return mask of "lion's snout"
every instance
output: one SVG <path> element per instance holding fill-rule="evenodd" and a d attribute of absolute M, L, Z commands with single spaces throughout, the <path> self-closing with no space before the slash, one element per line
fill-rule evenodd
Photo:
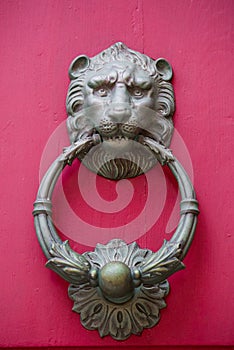
<path fill-rule="evenodd" d="M 138 131 L 138 126 L 132 108 L 129 104 L 125 103 L 117 103 L 109 105 L 106 109 L 102 118 L 100 118 L 98 125 L 95 125 L 96 130 L 100 133 L 101 136 L 109 138 L 112 137 L 121 136 L 133 139 L 135 137 Z"/>
<path fill-rule="evenodd" d="M 131 109 L 129 105 L 124 103 L 117 103 L 119 104 L 112 105 L 107 112 L 108 117 L 114 122 L 119 123 L 125 123 L 128 121 L 132 114 Z"/>
<path fill-rule="evenodd" d="M 101 135 L 101 136 L 109 138 L 109 137 L 113 137 L 120 136 L 131 139 L 136 138 L 134 137 L 138 135 L 140 129 L 136 119 L 132 114 L 133 113 L 129 110 L 125 110 L 125 108 L 120 108 L 116 110 L 112 109 L 100 122 L 98 126 L 96 129 Z"/>

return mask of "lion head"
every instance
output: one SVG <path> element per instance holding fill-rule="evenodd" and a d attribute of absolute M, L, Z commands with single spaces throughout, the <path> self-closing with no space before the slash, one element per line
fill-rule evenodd
<path fill-rule="evenodd" d="M 170 81 L 172 77 L 172 68 L 166 60 L 161 58 L 155 61 L 147 56 L 129 49 L 123 43 L 117 43 L 92 58 L 82 55 L 73 60 L 69 69 L 69 74 L 71 81 L 68 92 L 66 103 L 68 115 L 67 125 L 71 143 L 98 134 L 101 142 L 88 150 L 86 155 L 79 156 L 80 160 L 92 171 L 110 179 L 117 179 L 134 177 L 147 171 L 155 165 L 156 161 L 155 157 L 152 153 L 141 141 L 142 137 L 149 137 L 168 148 L 173 130 L 172 118 L 174 111 L 174 93 Z"/>

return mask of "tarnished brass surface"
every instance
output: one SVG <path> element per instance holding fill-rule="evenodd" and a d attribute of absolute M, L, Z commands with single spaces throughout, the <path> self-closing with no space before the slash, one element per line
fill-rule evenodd
<path fill-rule="evenodd" d="M 68 127 L 71 143 L 51 165 L 40 184 L 33 212 L 36 232 L 43 251 L 48 260 L 46 266 L 53 270 L 70 283 L 68 294 L 74 302 L 73 310 L 80 314 L 82 324 L 89 330 L 97 329 L 101 337 L 108 335 L 117 340 L 125 340 L 132 334 L 140 334 L 144 328 L 151 328 L 159 322 L 160 310 L 166 306 L 164 298 L 169 293 L 169 285 L 166 279 L 174 273 L 184 268 L 182 261 L 187 253 L 194 236 L 199 210 L 194 190 L 186 172 L 168 147 L 170 143 L 173 129 L 172 118 L 174 110 L 174 97 L 171 83 L 172 71 L 170 64 L 164 59 L 153 60 L 149 57 L 129 49 L 121 43 L 117 43 L 93 58 L 83 55 L 76 58 L 72 63 L 69 70 L 71 81 L 67 97 Z M 81 255 L 71 249 L 68 241 L 62 242 L 57 233 L 52 220 L 52 207 L 51 198 L 56 183 L 64 167 L 72 164 L 77 157 L 91 170 L 102 176 L 116 180 L 136 176 L 149 170 L 157 161 L 162 165 L 168 166 L 178 183 L 181 196 L 180 222 L 170 241 L 165 241 L 157 252 L 139 248 L 135 242 L 128 245 L 120 239 L 115 239 L 104 245 L 98 244 L 93 252 L 87 252 Z"/>
<path fill-rule="evenodd" d="M 130 268 L 125 264 L 121 262 L 117 261 L 112 261 L 114 262 L 110 262 L 103 266 L 99 273 L 99 286 L 102 292 L 104 297 L 110 301 L 114 302 L 119 304 L 128 301 L 133 295 L 134 291 L 134 287 Z"/>
<path fill-rule="evenodd" d="M 174 95 L 172 85 L 169 81 L 172 76 L 172 69 L 170 65 L 165 59 L 161 58 L 156 61 L 145 55 L 127 48 L 123 43 L 117 43 L 92 58 L 82 55 L 74 59 L 70 66 L 69 72 L 71 81 L 67 96 L 67 104 L 68 118 L 67 123 L 70 139 L 72 143 L 79 140 L 84 140 L 88 136 L 99 135 L 101 141 L 97 147 L 89 149 L 85 154 L 81 153 L 77 157 L 92 171 L 110 179 L 117 179 L 134 177 L 144 173 L 154 166 L 157 161 L 150 150 L 141 143 L 142 137 L 149 137 L 168 148 L 173 130 L 172 118 L 174 111 Z"/>

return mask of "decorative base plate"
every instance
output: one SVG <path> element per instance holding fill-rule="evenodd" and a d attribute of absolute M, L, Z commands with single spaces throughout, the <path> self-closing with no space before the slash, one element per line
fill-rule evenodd
<path fill-rule="evenodd" d="M 169 283 L 165 281 L 154 285 L 147 285 L 141 284 L 134 288 L 133 296 L 125 302 L 115 303 L 108 300 L 104 295 L 100 287 L 96 285 L 92 286 L 88 283 L 78 285 L 70 284 L 68 292 L 69 296 L 74 302 L 73 311 L 80 313 L 81 322 L 84 327 L 90 330 L 97 329 L 101 337 L 108 335 L 117 340 L 122 340 L 126 339 L 132 334 L 140 335 L 144 328 L 151 328 L 159 322 L 160 316 L 160 309 L 165 308 L 166 304 L 164 298 L 169 292 Z M 107 245 L 98 244 L 94 252 L 86 253 L 84 255 L 91 265 L 101 270 L 105 266 L 112 262 L 120 262 L 127 265 L 133 271 L 144 259 L 153 253 L 149 250 L 140 249 L 135 242 L 128 245 L 123 241 L 119 239 L 111 240 Z M 135 284 L 137 285 L 137 276 L 135 276 Z M 120 284 L 124 287 L 123 280 Z M 115 288 L 119 288 L 116 284 Z"/>

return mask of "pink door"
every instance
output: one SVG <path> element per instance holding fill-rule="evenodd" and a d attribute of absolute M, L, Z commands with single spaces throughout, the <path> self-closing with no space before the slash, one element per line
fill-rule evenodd
<path fill-rule="evenodd" d="M 1 206 L 1 251 L 0 346 L 16 348 L 42 347 L 117 348 L 149 348 L 178 349 L 183 345 L 187 349 L 209 346 L 213 349 L 234 345 L 233 253 L 234 249 L 233 232 L 233 127 L 234 93 L 233 88 L 234 20 L 234 1 L 139 0 L 41 1 L 1 1 L 0 8 L 1 50 Z M 72 59 L 80 54 L 93 56 L 117 41 L 122 41 L 129 47 L 155 58 L 164 57 L 172 64 L 174 72 L 173 84 L 176 98 L 175 131 L 171 147 L 186 169 L 193 181 L 200 205 L 199 221 L 194 241 L 184 263 L 188 267 L 169 278 L 171 291 L 166 300 L 167 308 L 162 310 L 160 323 L 155 328 L 144 330 L 141 336 L 133 336 L 122 342 L 117 342 L 110 337 L 100 338 L 97 331 L 89 331 L 81 326 L 78 314 L 72 312 L 72 303 L 67 294 L 67 283 L 54 273 L 44 267 L 46 261 L 36 239 L 31 212 L 41 176 L 49 165 L 69 142 L 66 133 L 65 98 L 69 82 L 67 70 Z M 163 239 L 169 239 L 178 222 L 177 184 L 169 172 L 158 167 L 135 179 L 115 182 L 95 176 L 77 162 L 63 172 L 54 199 L 55 222 L 63 240 L 68 239 L 74 249 L 81 253 L 92 250 L 98 242 L 105 243 L 116 236 L 128 242 L 137 241 L 141 248 L 156 250 L 161 246 Z"/>

